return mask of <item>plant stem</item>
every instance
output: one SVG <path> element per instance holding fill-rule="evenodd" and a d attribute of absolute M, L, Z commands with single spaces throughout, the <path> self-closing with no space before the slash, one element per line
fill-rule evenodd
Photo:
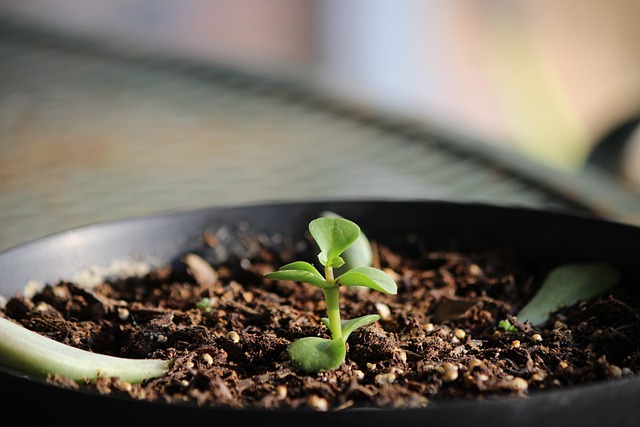
<path fill-rule="evenodd" d="M 325 280 L 329 286 L 323 290 L 327 307 L 327 316 L 329 320 L 329 327 L 333 340 L 342 339 L 342 330 L 340 314 L 339 299 L 339 286 L 336 287 L 333 273 L 333 269 L 330 267 L 325 267 Z"/>

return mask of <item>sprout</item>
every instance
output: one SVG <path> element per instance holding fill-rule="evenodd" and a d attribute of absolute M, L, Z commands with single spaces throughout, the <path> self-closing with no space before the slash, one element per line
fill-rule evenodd
<path fill-rule="evenodd" d="M 306 372 L 315 372 L 338 369 L 346 357 L 346 341 L 354 330 L 372 324 L 380 319 L 379 315 L 368 315 L 345 321 L 341 320 L 339 302 L 339 286 L 362 286 L 388 294 L 396 294 L 397 286 L 394 280 L 384 272 L 368 265 L 356 266 L 334 278 L 335 270 L 345 265 L 345 260 L 340 256 L 363 236 L 358 225 L 334 214 L 329 213 L 310 222 L 308 228 L 320 249 L 318 258 L 324 269 L 324 276 L 310 263 L 302 261 L 293 262 L 282 267 L 278 271 L 265 274 L 266 278 L 277 280 L 287 280 L 308 283 L 323 290 L 327 308 L 327 317 L 322 319 L 323 324 L 329 328 L 331 339 L 316 337 L 304 337 L 292 343 L 287 349 L 293 365 Z"/>
<path fill-rule="evenodd" d="M 167 360 L 153 359 L 129 359 L 94 353 L 64 344 L 30 330 L 7 319 L 0 317 L 0 365 L 37 377 L 45 377 L 50 374 L 55 374 L 69 378 L 79 383 L 86 381 L 94 381 L 100 377 L 119 377 L 121 381 L 134 383 L 164 375 L 170 366 L 171 362 Z"/>
<path fill-rule="evenodd" d="M 562 265 L 555 268 L 547 275 L 540 288 L 534 296 L 520 311 L 515 317 L 522 323 L 528 322 L 534 326 L 541 326 L 548 320 L 550 315 L 562 307 L 570 306 L 580 301 L 592 299 L 616 286 L 620 278 L 619 272 L 607 263 L 572 263 Z M 508 332 L 515 332 L 515 327 L 507 320 L 501 320 L 498 326 Z"/>

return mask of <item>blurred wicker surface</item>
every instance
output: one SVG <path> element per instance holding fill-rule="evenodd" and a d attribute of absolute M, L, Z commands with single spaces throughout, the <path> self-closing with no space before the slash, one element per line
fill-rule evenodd
<path fill-rule="evenodd" d="M 292 85 L 207 65 L 122 55 L 59 36 L 0 21 L 0 180 L 0 250 L 52 233 L 91 223 L 158 212 L 227 204 L 276 200 L 331 198 L 430 198 L 577 209 L 601 213 L 619 219 L 633 219 L 638 205 L 622 196 L 612 199 L 608 186 L 594 190 L 602 194 L 596 197 L 579 179 L 557 177 L 518 159 L 499 153 L 422 128 L 320 98 Z"/>

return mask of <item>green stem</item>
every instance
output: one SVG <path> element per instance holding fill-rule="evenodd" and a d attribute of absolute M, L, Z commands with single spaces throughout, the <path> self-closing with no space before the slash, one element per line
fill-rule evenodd
<path fill-rule="evenodd" d="M 331 267 L 325 267 L 325 277 L 326 281 L 329 286 L 323 290 L 327 307 L 327 316 L 329 320 L 329 327 L 333 340 L 342 339 L 342 330 L 340 314 L 339 297 L 339 286 L 335 285 L 333 270 Z"/>

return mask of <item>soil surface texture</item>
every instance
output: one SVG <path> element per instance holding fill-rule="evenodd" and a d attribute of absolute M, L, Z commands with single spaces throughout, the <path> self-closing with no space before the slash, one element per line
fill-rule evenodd
<path fill-rule="evenodd" d="M 33 295 L 9 297 L 0 314 L 59 342 L 95 352 L 130 358 L 161 358 L 175 361 L 167 375 L 138 384 L 124 383 L 115 378 L 101 378 L 94 384 L 76 384 L 64 378 L 50 376 L 47 381 L 58 386 L 95 388 L 102 394 L 128 395 L 132 398 L 182 404 L 244 408 L 309 408 L 323 412 L 370 406 L 398 408 L 420 407 L 451 399 L 489 399 L 511 396 L 527 397 L 534 393 L 640 374 L 640 329 L 638 296 L 620 286 L 610 294 L 557 311 L 543 328 L 519 324 L 511 317 L 535 292 L 546 272 L 533 271 L 509 258 L 509 252 L 497 249 L 480 253 L 463 253 L 453 250 L 436 252 L 423 250 L 420 242 L 409 239 L 404 247 L 392 247 L 374 241 L 375 265 L 390 274 L 398 283 L 398 294 L 389 296 L 366 288 L 341 288 L 341 315 L 343 320 L 376 313 L 382 317 L 378 322 L 353 332 L 348 341 L 346 360 L 338 370 L 308 375 L 293 368 L 286 351 L 291 342 L 304 336 L 330 337 L 320 318 L 327 316 L 322 291 L 308 284 L 268 280 L 262 275 L 300 258 L 314 263 L 313 242 L 309 241 L 305 251 L 296 254 L 297 243 L 277 251 L 271 245 L 251 243 L 243 256 L 229 256 L 222 262 L 209 261 L 207 253 L 190 253 L 177 262 L 142 276 L 104 281 L 90 288 L 69 281 L 45 286 Z M 499 321 L 509 318 L 516 324 L 516 332 L 507 332 L 498 327 Z M 202 237 L 213 254 L 218 242 L 211 236 Z"/>

